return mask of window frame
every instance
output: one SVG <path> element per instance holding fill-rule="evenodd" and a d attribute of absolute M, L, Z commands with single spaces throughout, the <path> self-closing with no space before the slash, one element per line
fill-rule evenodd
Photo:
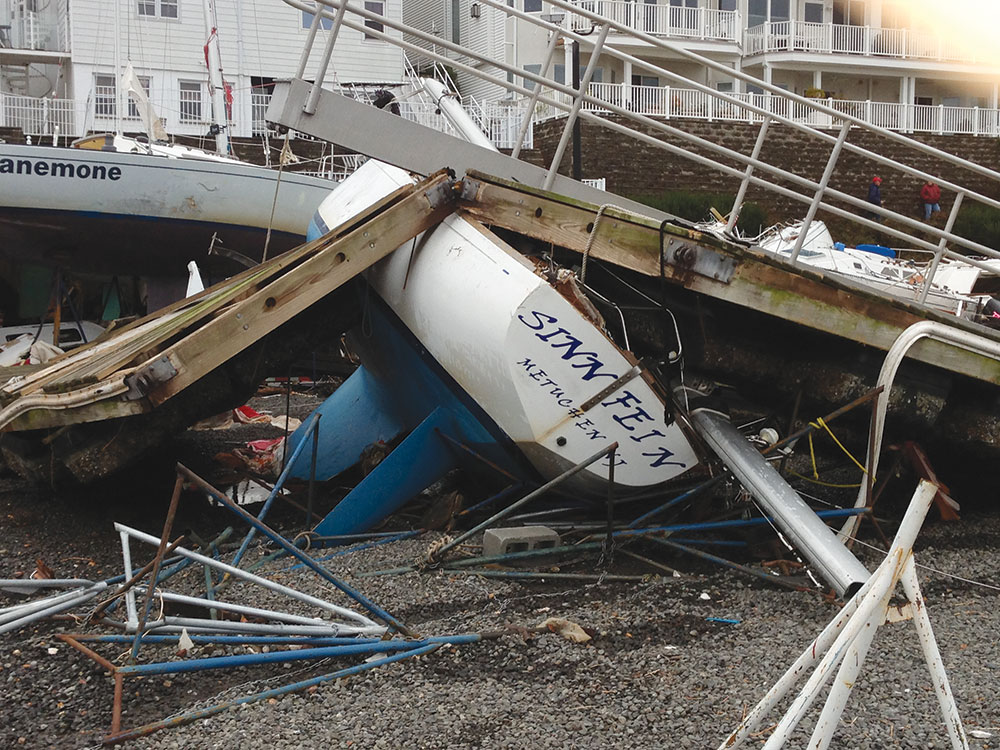
<path fill-rule="evenodd" d="M 115 119 L 117 107 L 117 83 L 114 74 L 104 73 L 94 73 L 94 118 Z M 110 95 L 101 90 L 110 90 Z"/>
<path fill-rule="evenodd" d="M 135 6 L 137 17 L 141 19 L 157 19 L 171 21 L 178 21 L 180 17 L 180 4 L 179 0 L 136 0 Z M 164 6 L 173 10 L 172 15 L 164 12 Z M 146 12 L 149 8 L 153 12 Z"/>
<path fill-rule="evenodd" d="M 302 28 L 307 29 L 311 28 L 315 14 L 308 11 L 301 11 Z M 331 30 L 333 23 L 333 19 L 323 16 L 321 17 L 320 28 L 323 30 Z"/>
<path fill-rule="evenodd" d="M 382 16 L 386 16 L 386 0 L 364 0 L 364 9 L 368 11 Z M 364 20 L 364 27 L 372 29 L 381 33 L 385 33 L 385 28 L 383 23 L 366 18 Z M 382 40 L 365 32 L 363 35 L 363 42 L 381 42 Z M 380 6 L 380 10 L 369 6 L 377 6 Z"/>
<path fill-rule="evenodd" d="M 178 85 L 178 122 L 185 125 L 202 124 L 206 123 L 205 112 L 205 81 L 185 80 L 179 80 Z M 198 99 L 185 99 L 185 93 L 193 93 L 193 86 L 198 86 Z M 190 107 L 197 103 L 197 113 Z"/>

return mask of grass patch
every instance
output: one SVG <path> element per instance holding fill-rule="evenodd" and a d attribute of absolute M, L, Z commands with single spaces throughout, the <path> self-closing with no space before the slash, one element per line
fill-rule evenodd
<path fill-rule="evenodd" d="M 983 204 L 969 202 L 963 204 L 959 212 L 954 228 L 954 233 L 960 236 L 991 248 L 1000 252 L 1000 210 Z"/>
<path fill-rule="evenodd" d="M 714 208 L 722 214 L 728 214 L 736 197 L 732 194 L 679 190 L 669 190 L 656 194 L 645 194 L 629 196 L 631 199 L 675 216 L 695 222 L 713 219 L 710 209 Z M 755 236 L 772 224 L 765 209 L 757 203 L 747 202 L 743 205 L 736 228 L 745 236 Z"/>

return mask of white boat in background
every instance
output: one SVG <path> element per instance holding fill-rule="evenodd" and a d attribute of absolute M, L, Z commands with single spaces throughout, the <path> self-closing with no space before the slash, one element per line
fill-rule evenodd
<path fill-rule="evenodd" d="M 280 172 L 226 158 L 210 159 L 115 151 L 0 144 L 0 258 L 55 266 L 94 273 L 186 277 L 188 261 L 204 262 L 215 234 L 225 248 L 259 261 L 271 224 L 269 255 L 273 256 L 302 242 L 312 214 L 334 185 L 329 180 L 287 172 Z"/>
<path fill-rule="evenodd" d="M 891 296 L 910 301 L 919 301 L 929 273 L 929 264 L 900 258 L 895 250 L 876 245 L 849 247 L 835 241 L 824 222 L 815 219 L 810 225 L 798 255 L 798 260 L 815 268 L 835 273 Z M 996 282 L 1000 273 L 1000 261 L 988 261 L 998 269 L 995 274 L 967 263 L 945 259 L 939 264 L 927 294 L 927 304 L 933 308 L 961 317 L 977 318 L 992 298 L 990 293 L 998 291 Z M 744 238 L 756 247 L 784 258 L 790 258 L 802 230 L 802 221 L 769 228 L 756 237 Z"/>

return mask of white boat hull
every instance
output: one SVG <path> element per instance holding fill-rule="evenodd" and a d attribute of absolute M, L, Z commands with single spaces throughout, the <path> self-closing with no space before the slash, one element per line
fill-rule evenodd
<path fill-rule="evenodd" d="M 285 172 L 278 183 L 278 171 L 241 163 L 167 158 L 141 154 L 0 144 L 0 253 L 4 258 L 122 274 L 185 275 L 188 261 L 204 259 L 215 232 L 225 247 L 256 259 L 260 257 L 277 189 L 272 231 L 271 255 L 301 242 L 314 211 L 335 184 L 327 180 Z"/>
<path fill-rule="evenodd" d="M 699 461 L 678 423 L 666 423 L 664 402 L 641 376 L 635 377 L 589 405 L 591 400 L 633 369 L 633 362 L 597 327 L 533 269 L 533 265 L 481 225 L 454 214 L 409 247 L 399 249 L 368 272 L 371 285 L 437 363 L 513 442 L 544 478 L 550 478 L 617 442 L 615 484 L 633 490 L 655 486 L 686 472 Z M 410 177 L 399 169 L 371 161 L 334 191 L 319 209 L 320 225 L 335 226 Z M 607 459 L 580 473 L 577 488 L 602 487 L 608 475 Z"/>

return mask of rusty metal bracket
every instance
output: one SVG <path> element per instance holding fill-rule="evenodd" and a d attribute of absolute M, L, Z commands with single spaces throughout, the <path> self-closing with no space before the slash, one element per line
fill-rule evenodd
<path fill-rule="evenodd" d="M 454 180 L 446 180 L 430 187 L 424 191 L 424 196 L 433 210 L 449 204 L 453 202 L 455 198 L 453 188 L 455 183 Z"/>
<path fill-rule="evenodd" d="M 605 398 L 614 393 L 636 377 L 641 374 L 641 369 L 637 364 L 628 371 L 606 387 L 582 404 L 579 411 L 584 412 L 588 411 Z"/>
<path fill-rule="evenodd" d="M 469 202 L 477 202 L 482 185 L 481 181 L 476 180 L 466 176 L 458 183 L 459 192 L 458 197 L 460 201 Z"/>
<path fill-rule="evenodd" d="M 154 387 L 168 381 L 177 375 L 178 371 L 170 360 L 165 354 L 134 373 L 126 377 L 125 381 L 129 388 L 124 399 L 131 401 L 138 400 L 145 397 Z"/>
<path fill-rule="evenodd" d="M 692 272 L 728 284 L 736 270 L 736 261 L 719 253 L 691 242 L 676 238 L 671 238 L 667 244 L 664 253 L 664 260 L 665 264 L 686 272 Z"/>

